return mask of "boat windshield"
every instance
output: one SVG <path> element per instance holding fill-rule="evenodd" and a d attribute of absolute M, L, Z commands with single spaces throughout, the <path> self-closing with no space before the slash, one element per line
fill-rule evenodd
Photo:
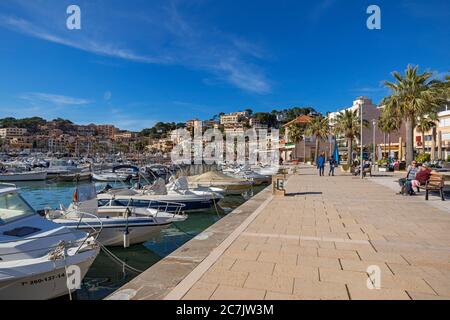
<path fill-rule="evenodd" d="M 2 225 L 33 214 L 35 213 L 33 209 L 25 202 L 19 194 L 14 192 L 10 193 L 5 193 L 0 195 L 0 225 Z"/>

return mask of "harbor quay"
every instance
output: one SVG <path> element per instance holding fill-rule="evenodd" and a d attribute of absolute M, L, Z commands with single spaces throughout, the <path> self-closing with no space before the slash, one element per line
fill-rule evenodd
<path fill-rule="evenodd" d="M 335 176 L 319 176 L 313 166 L 301 165 L 286 176 L 285 195 L 273 195 L 271 185 L 106 298 L 113 300 L 217 300 L 273 300 L 336 299 L 340 300 L 381 299 L 407 300 L 450 299 L 450 204 L 433 193 L 427 202 L 421 192 L 414 196 L 396 195 L 396 180 L 405 173 L 395 174 L 379 173 L 363 179 L 338 171 Z"/>

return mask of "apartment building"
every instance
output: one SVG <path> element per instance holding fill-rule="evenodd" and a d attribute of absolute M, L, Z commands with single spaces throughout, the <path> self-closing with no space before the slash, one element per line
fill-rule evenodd
<path fill-rule="evenodd" d="M 97 125 L 97 132 L 99 135 L 113 139 L 115 135 L 116 129 L 114 126 L 115 125 Z"/>
<path fill-rule="evenodd" d="M 422 152 L 424 145 L 425 147 L 425 152 L 431 154 L 431 160 L 446 160 L 450 155 L 450 102 L 447 102 L 441 109 L 438 113 L 438 120 L 436 124 L 436 127 L 429 131 L 424 133 L 424 140 L 423 142 L 422 133 L 416 128 L 414 131 L 414 147 L 418 152 Z M 433 139 L 433 135 L 435 135 L 435 139 Z"/>
<path fill-rule="evenodd" d="M 0 128 L 0 138 L 5 139 L 11 138 L 20 137 L 24 136 L 27 132 L 27 129 L 21 128 L 17 128 L 13 127 L 11 128 Z"/>
<path fill-rule="evenodd" d="M 368 122 L 368 127 L 363 127 L 361 140 L 358 136 L 355 143 L 355 147 L 360 148 L 362 143 L 362 147 L 373 146 L 375 140 L 376 150 L 376 158 L 379 159 L 383 156 L 388 156 L 388 151 L 391 152 L 389 156 L 394 157 L 399 159 L 403 159 L 405 154 L 405 147 L 406 131 L 403 124 L 399 131 L 390 133 L 388 136 L 378 129 L 378 122 L 383 106 L 379 106 L 373 103 L 371 99 L 362 96 L 355 99 L 350 107 L 343 108 L 335 112 L 328 113 L 328 117 L 330 125 L 333 128 L 336 123 L 337 116 L 346 110 L 360 112 L 362 107 L 362 119 Z M 336 139 L 340 148 L 340 153 L 343 158 L 347 159 L 348 150 L 347 149 L 347 142 L 344 136 L 338 135 L 337 134 Z M 355 158 L 357 154 L 353 153 L 352 157 Z"/>
<path fill-rule="evenodd" d="M 240 112 L 235 112 L 220 116 L 220 124 L 225 125 L 223 126 L 232 125 L 238 124 L 240 119 L 243 118 L 248 118 L 249 115 L 247 111 L 244 111 Z"/>

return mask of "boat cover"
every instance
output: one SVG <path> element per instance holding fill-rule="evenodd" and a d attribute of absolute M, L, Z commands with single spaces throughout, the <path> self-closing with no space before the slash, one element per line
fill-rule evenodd
<path fill-rule="evenodd" d="M 217 171 L 210 171 L 203 174 L 194 176 L 191 176 L 187 178 L 190 183 L 215 182 L 236 183 L 242 182 L 246 182 L 246 180 L 229 176 Z"/>

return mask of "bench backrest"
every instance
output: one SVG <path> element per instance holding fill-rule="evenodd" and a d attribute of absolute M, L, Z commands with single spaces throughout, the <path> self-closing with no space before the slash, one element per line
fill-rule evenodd
<path fill-rule="evenodd" d="M 443 187 L 444 183 L 444 179 L 441 174 L 436 173 L 432 173 L 429 180 L 428 181 L 428 186 L 441 187 Z"/>

